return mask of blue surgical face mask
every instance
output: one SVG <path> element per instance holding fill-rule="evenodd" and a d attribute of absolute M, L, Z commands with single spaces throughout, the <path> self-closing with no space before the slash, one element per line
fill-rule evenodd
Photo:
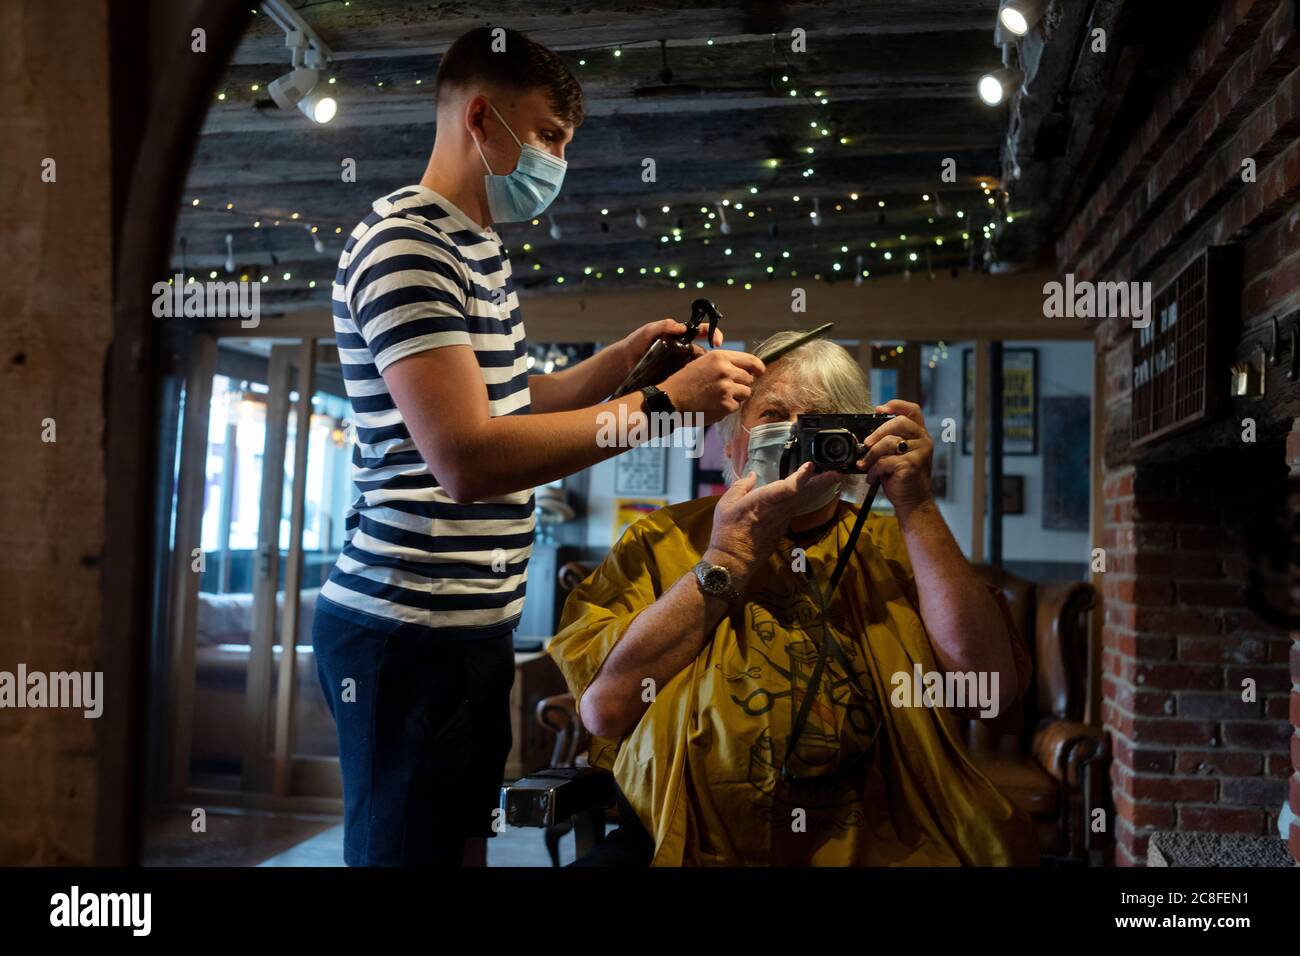
<path fill-rule="evenodd" d="M 786 443 L 794 436 L 794 422 L 773 422 L 756 426 L 751 429 L 740 426 L 749 436 L 747 459 L 743 474 L 755 473 L 757 477 L 755 488 L 780 480 L 780 462 Z M 843 481 L 830 486 L 817 497 L 800 502 L 793 514 L 800 515 L 818 510 L 837 497 L 843 485 Z M 729 459 L 726 480 L 728 486 L 740 478 Z"/>
<path fill-rule="evenodd" d="M 731 470 L 734 481 L 744 474 L 754 473 L 757 477 L 755 488 L 779 480 L 779 471 L 780 459 L 785 445 L 793 435 L 794 424 L 790 422 L 774 422 L 758 425 L 751 429 L 740 426 L 748 435 L 747 460 L 741 475 L 736 475 L 732 466 Z"/>
<path fill-rule="evenodd" d="M 533 219 L 545 211 L 559 193 L 568 163 L 532 145 L 523 145 L 493 105 L 489 105 L 522 150 L 515 170 L 507 175 L 494 175 L 477 138 L 475 144 L 488 171 L 485 180 L 489 212 L 494 222 L 518 222 Z"/>

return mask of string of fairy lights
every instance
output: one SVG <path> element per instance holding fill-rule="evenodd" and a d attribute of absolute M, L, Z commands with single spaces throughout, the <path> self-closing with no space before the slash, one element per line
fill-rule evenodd
<path fill-rule="evenodd" d="M 810 273 L 815 282 L 838 276 L 867 279 L 873 274 L 865 262 L 868 252 L 876 252 L 883 263 L 901 262 L 904 276 L 926 256 L 927 272 L 934 273 L 929 263 L 930 243 L 937 249 L 952 241 L 970 242 L 970 230 L 959 225 L 968 217 L 964 209 L 955 212 L 959 230 L 922 239 L 901 231 L 895 239 L 870 240 L 855 247 L 843 242 L 838 245 L 840 256 L 832 259 L 828 275 L 817 269 Z M 303 229 L 312 237 L 316 253 L 337 258 L 337 251 L 327 252 L 320 235 L 337 236 L 344 232 L 344 226 L 334 221 L 305 221 L 300 212 L 244 211 L 231 200 L 218 206 L 205 205 L 199 196 L 189 202 L 196 211 L 227 215 L 254 229 Z M 729 240 L 730 230 L 719 230 L 717 240 L 727 261 L 741 263 L 748 255 L 757 260 L 768 260 L 763 268 L 768 277 L 776 278 L 778 272 L 798 279 L 799 268 L 783 268 L 792 257 L 790 249 L 740 248 L 741 239 Z M 665 261 L 641 265 L 604 268 L 589 264 L 580 270 L 584 280 L 603 281 L 607 272 L 614 276 L 634 275 L 660 277 L 675 281 L 678 288 L 685 289 L 691 285 L 682 267 Z M 705 245 L 712 245 L 716 239 L 710 234 L 717 223 L 731 225 L 724 218 L 728 209 L 754 219 L 757 213 L 743 202 L 724 197 L 716 202 L 721 212 L 704 205 L 696 206 L 704 235 L 697 237 Z M 531 239 L 521 243 L 522 254 L 511 256 L 522 266 L 515 273 L 541 272 L 545 264 L 533 254 L 538 250 Z M 660 244 L 679 243 L 689 238 L 682 213 L 678 213 L 674 225 L 663 227 L 658 237 Z M 276 273 L 278 258 L 267 242 L 263 251 L 272 268 L 261 273 L 261 282 L 293 281 L 292 272 Z M 770 204 L 763 207 L 769 222 L 768 238 L 778 238 L 781 215 Z M 863 197 L 855 191 L 829 208 L 840 213 L 860 204 Z M 226 273 L 238 273 L 232 235 L 228 233 Z M 714 278 L 708 285 L 720 281 L 750 290 L 755 283 L 728 275 L 723 279 Z M 998 221 L 991 219 L 981 226 L 983 239 L 991 240 Z M 992 205 L 991 186 L 981 183 L 987 202 Z M 552 238 L 558 238 L 558 220 L 551 216 Z M 240 281 L 248 281 L 257 270 L 242 270 Z M 665 216 L 674 214 L 673 206 L 665 205 L 658 211 Z M 555 275 L 552 281 L 561 286 L 567 281 L 564 274 Z M 792 207 L 807 198 L 796 194 L 789 199 Z M 887 209 L 886 199 L 875 200 L 878 210 Z M 695 288 L 705 288 L 705 279 L 694 279 Z M 920 197 L 922 204 L 934 201 L 929 193 Z M 532 227 L 542 227 L 542 219 L 533 219 Z M 213 269 L 208 278 L 217 279 L 220 273 Z M 937 218 L 929 215 L 926 225 L 933 225 Z M 602 218 L 609 215 L 608 207 L 600 209 Z M 316 288 L 316 280 L 309 280 L 308 288 Z"/>
<path fill-rule="evenodd" d="M 204 204 L 202 197 L 194 196 L 186 203 L 192 211 L 226 216 L 252 229 L 265 231 L 277 228 L 287 228 L 305 231 L 311 238 L 314 251 L 321 256 L 337 259 L 338 251 L 329 251 L 321 235 L 342 236 L 346 227 L 337 221 L 314 220 L 308 221 L 303 219 L 301 212 L 294 211 L 287 214 L 277 211 L 250 211 L 238 208 L 233 200 L 218 204 Z M 233 233 L 227 232 L 225 238 L 225 253 L 224 272 L 231 276 L 237 274 L 240 281 L 247 282 L 255 279 L 263 284 L 274 283 L 279 259 L 268 238 L 262 241 L 270 268 L 266 270 L 239 265 Z M 196 275 L 190 272 L 187 261 L 188 240 L 183 236 L 179 242 L 181 250 L 181 272 L 187 284 L 196 281 Z M 279 276 L 280 282 L 289 283 L 293 281 L 293 272 L 284 270 Z M 218 279 L 222 272 L 211 268 L 208 272 L 208 279 Z M 311 278 L 307 283 L 308 289 L 315 289 L 319 283 Z"/>
<path fill-rule="evenodd" d="M 751 291 L 759 280 L 802 277 L 820 281 L 852 280 L 858 286 L 880 271 L 901 273 L 907 279 L 914 268 L 934 277 L 933 257 L 943 246 L 960 243 L 970 269 L 984 268 L 993 258 L 992 242 L 999 228 L 1016 220 L 1009 210 L 1009 195 L 990 177 L 952 186 L 948 202 L 936 192 L 901 201 L 897 194 L 873 195 L 865 190 L 831 194 L 817 189 L 815 160 L 855 141 L 855 135 L 841 129 L 835 118 L 830 90 L 800 82 L 775 34 L 771 36 L 771 82 L 774 94 L 802 100 L 811 113 L 803 140 L 794 146 L 794 156 L 772 157 L 762 162 L 770 177 L 706 197 L 612 213 L 610 207 L 558 213 L 532 220 L 512 257 L 516 281 L 523 286 L 601 283 L 626 277 L 669 283 L 682 290 L 723 284 Z M 272 267 L 239 267 L 237 254 L 250 255 L 229 232 L 225 238 L 225 273 L 270 284 L 299 282 L 291 270 L 280 270 L 269 239 L 271 231 L 306 229 L 318 254 L 337 256 L 338 250 L 326 250 L 325 240 L 341 236 L 353 225 L 324 218 L 305 219 L 302 212 L 248 208 L 231 198 L 218 200 L 196 194 L 188 199 L 191 210 L 225 216 L 263 233 L 262 251 Z M 603 266 L 595 263 L 548 269 L 544 235 L 558 242 L 578 223 L 594 219 L 601 236 L 630 227 L 660 244 L 663 257 L 646 256 L 638 265 Z M 781 243 L 781 226 L 805 217 L 817 228 L 843 214 L 874 214 L 875 226 L 886 226 L 891 212 L 917 217 L 918 209 L 925 217 L 925 227 L 858 242 L 803 242 L 795 253 Z M 582 71 L 618 65 L 627 49 L 661 45 L 656 39 L 638 43 L 597 46 L 566 54 L 580 79 Z M 366 84 L 389 92 L 425 85 L 426 77 L 407 69 L 367 74 Z M 683 255 L 695 243 L 722 249 L 721 267 L 687 269 L 680 261 L 701 261 L 705 255 Z M 766 225 L 741 236 L 732 236 L 734 225 Z M 224 103 L 235 91 L 217 90 L 216 99 Z M 251 83 L 247 91 L 258 94 L 263 84 Z M 323 80 L 334 86 L 339 77 L 330 75 Z M 572 246 L 565 247 L 565 259 L 573 258 Z M 801 186 L 786 185 L 795 175 Z"/>

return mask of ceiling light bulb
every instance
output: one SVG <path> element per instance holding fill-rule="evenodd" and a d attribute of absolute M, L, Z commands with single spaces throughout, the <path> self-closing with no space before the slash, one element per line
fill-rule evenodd
<path fill-rule="evenodd" d="M 999 21 L 1006 30 L 1018 37 L 1023 37 L 1035 26 L 1042 17 L 1042 4 L 1037 0 L 1004 0 L 999 13 Z"/>
<path fill-rule="evenodd" d="M 1000 12 L 1000 18 L 1004 26 L 1013 33 L 1018 36 L 1022 36 L 1028 32 L 1028 25 L 1022 13 L 1015 8 L 1011 6 L 1003 8 Z"/>
<path fill-rule="evenodd" d="M 984 102 L 989 105 L 997 105 L 1002 100 L 1004 93 L 1001 83 L 992 75 L 985 75 L 979 82 L 979 95 Z"/>
<path fill-rule="evenodd" d="M 324 94 L 319 91 L 314 91 L 305 97 L 299 104 L 299 109 L 317 124 L 327 124 L 334 118 L 337 112 L 337 101 L 332 97 Z"/>
<path fill-rule="evenodd" d="M 991 106 L 1000 105 L 1014 90 L 1015 86 L 1019 84 L 1021 76 L 1018 72 L 1007 68 L 1002 68 L 982 76 L 978 84 L 978 94 L 984 103 Z"/>

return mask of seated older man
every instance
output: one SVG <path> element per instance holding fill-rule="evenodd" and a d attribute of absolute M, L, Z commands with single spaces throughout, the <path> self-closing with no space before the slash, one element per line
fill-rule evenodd
<path fill-rule="evenodd" d="M 958 716 L 985 717 L 1003 729 L 1019 729 L 1019 699 L 1030 683 L 1030 664 L 1002 596 L 976 578 L 932 500 L 929 475 L 933 445 L 918 406 L 898 399 L 873 409 L 898 415 L 866 438 L 865 479 L 803 467 L 781 480 L 773 451 L 789 437 L 798 414 L 872 412 L 864 373 L 844 348 L 824 340 L 803 345 L 769 365 L 721 428 L 732 470 L 727 493 L 663 508 L 631 526 L 597 570 L 572 592 L 550 651 L 562 670 L 593 740 L 589 761 L 612 770 L 619 788 L 622 824 L 582 865 L 649 863 L 656 865 L 1024 865 L 1038 862 L 1033 824 L 971 763 L 960 736 Z M 894 513 L 871 513 L 833 593 L 824 592 L 859 511 L 843 494 L 856 482 L 877 480 Z M 941 689 L 976 685 L 944 678 L 977 675 L 993 698 L 957 710 Z M 780 333 L 760 346 L 759 355 L 791 340 L 797 333 Z"/>

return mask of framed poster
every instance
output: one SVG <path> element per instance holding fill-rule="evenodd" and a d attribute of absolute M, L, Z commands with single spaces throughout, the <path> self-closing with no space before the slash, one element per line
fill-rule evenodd
<path fill-rule="evenodd" d="M 1037 348 L 1005 348 L 1003 354 L 1003 455 L 1037 455 L 1037 384 Z M 964 349 L 963 354 L 963 412 L 962 455 L 972 455 L 975 396 L 975 354 L 973 349 Z"/>
<path fill-rule="evenodd" d="M 630 495 L 663 495 L 666 491 L 667 446 L 654 443 L 646 443 L 633 448 L 615 458 L 615 493 Z"/>
<path fill-rule="evenodd" d="M 668 504 L 667 499 L 615 499 L 614 504 L 613 532 L 611 541 L 612 545 L 617 543 L 626 529 L 644 517 Z"/>

